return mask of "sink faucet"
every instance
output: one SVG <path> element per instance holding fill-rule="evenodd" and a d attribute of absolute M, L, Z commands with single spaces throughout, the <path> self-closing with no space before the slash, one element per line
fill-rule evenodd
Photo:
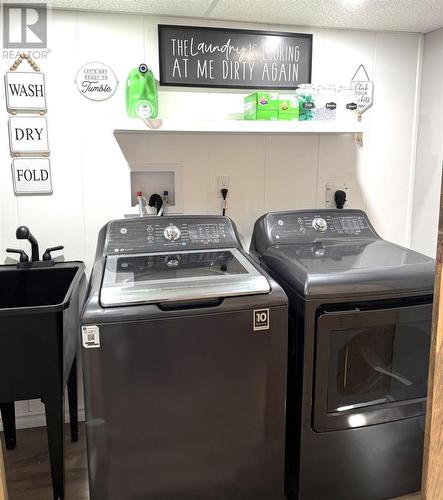
<path fill-rule="evenodd" d="M 26 239 L 30 242 L 32 251 L 31 261 L 34 262 L 39 261 L 39 248 L 38 243 L 36 239 L 32 234 L 27 226 L 19 226 L 16 231 L 16 239 Z"/>

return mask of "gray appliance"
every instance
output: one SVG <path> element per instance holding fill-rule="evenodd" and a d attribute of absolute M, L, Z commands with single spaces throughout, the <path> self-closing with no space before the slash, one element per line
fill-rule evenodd
<path fill-rule="evenodd" d="M 435 260 L 380 238 L 365 213 L 359 210 L 301 210 L 266 214 L 255 223 L 250 252 L 283 287 L 289 297 L 289 338 L 287 416 L 287 463 L 286 486 L 289 499 L 322 500 L 378 500 L 400 496 L 420 489 L 432 308 Z"/>
<path fill-rule="evenodd" d="M 219 216 L 168 217 L 113 220 L 101 230 L 86 303 L 82 315 L 82 355 L 84 374 L 90 494 L 92 500 L 282 500 L 284 496 L 285 402 L 287 365 L 287 299 L 281 288 L 257 266 L 240 245 L 234 225 L 228 218 Z"/>

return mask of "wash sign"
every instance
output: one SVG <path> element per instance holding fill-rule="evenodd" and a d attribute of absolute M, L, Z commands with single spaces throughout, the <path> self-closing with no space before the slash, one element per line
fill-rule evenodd
<path fill-rule="evenodd" d="M 27 112 L 31 113 L 46 112 L 47 109 L 45 79 L 44 74 L 37 72 L 24 72 L 12 71 L 5 74 L 5 85 L 7 109 L 9 113 L 18 112 Z"/>
<path fill-rule="evenodd" d="M 12 172 L 14 187 L 14 192 L 17 194 L 52 194 L 52 186 L 50 164 L 50 160 L 47 158 L 14 158 L 12 161 Z"/>
<path fill-rule="evenodd" d="M 31 156 L 37 154 L 47 155 L 49 152 L 47 122 L 45 117 L 19 116 L 14 116 L 9 118 L 9 128 L 10 150 L 12 156 Z"/>

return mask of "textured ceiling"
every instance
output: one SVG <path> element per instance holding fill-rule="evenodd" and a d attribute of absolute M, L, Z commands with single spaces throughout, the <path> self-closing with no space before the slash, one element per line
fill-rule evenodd
<path fill-rule="evenodd" d="M 134 13 L 143 13 L 153 15 L 158 15 L 186 17 L 204 17 L 213 4 L 213 0 L 48 0 L 47 4 L 54 8 L 104 11 Z"/>
<path fill-rule="evenodd" d="M 194 17 L 236 21 L 303 26 L 309 26 L 397 31 L 428 32 L 443 27 L 443 0 L 50 0 L 49 4 L 55 8 L 140 13 L 155 15 Z"/>

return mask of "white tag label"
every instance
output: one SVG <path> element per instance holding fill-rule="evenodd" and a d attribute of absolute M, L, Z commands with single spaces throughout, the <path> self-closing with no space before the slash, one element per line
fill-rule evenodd
<path fill-rule="evenodd" d="M 261 309 L 255 310 L 253 311 L 254 317 L 254 331 L 263 330 L 268 330 L 269 328 L 269 309 L 267 308 L 265 309 Z"/>
<path fill-rule="evenodd" d="M 100 338 L 99 327 L 95 325 L 89 326 L 82 326 L 82 343 L 84 348 L 100 348 Z"/>

